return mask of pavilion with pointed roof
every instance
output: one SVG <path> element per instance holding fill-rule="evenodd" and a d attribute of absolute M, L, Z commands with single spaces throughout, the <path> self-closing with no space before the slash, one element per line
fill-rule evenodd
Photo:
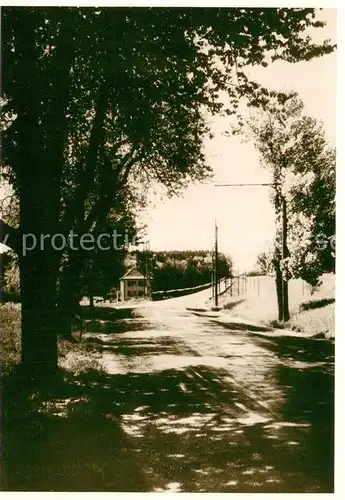
<path fill-rule="evenodd" d="M 150 290 L 150 278 L 143 275 L 136 265 L 131 268 L 124 274 L 120 280 L 120 293 L 121 301 L 125 301 L 134 298 L 138 298 L 146 296 L 149 296 Z"/>

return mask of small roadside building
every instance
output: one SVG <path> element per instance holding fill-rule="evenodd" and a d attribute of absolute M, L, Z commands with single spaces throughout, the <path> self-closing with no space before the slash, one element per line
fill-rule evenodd
<path fill-rule="evenodd" d="M 120 297 L 121 301 L 125 301 L 134 298 L 138 298 L 150 295 L 150 279 L 145 277 L 141 272 L 136 265 L 135 265 L 125 273 L 120 280 Z"/>

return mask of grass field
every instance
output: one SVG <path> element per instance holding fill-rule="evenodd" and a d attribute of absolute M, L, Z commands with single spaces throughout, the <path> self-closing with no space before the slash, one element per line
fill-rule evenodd
<path fill-rule="evenodd" d="M 289 285 L 289 303 L 291 318 L 289 322 L 285 324 L 286 328 L 304 332 L 309 335 L 322 335 L 326 337 L 335 337 L 335 274 L 324 274 L 322 278 L 322 285 L 315 290 L 301 280 L 290 280 Z M 242 293 L 242 288 L 239 293 L 232 296 L 228 293 L 220 297 L 220 306 L 230 314 L 254 321 L 277 326 L 277 304 L 275 284 L 274 278 L 266 276 L 247 278 L 247 293 Z"/>

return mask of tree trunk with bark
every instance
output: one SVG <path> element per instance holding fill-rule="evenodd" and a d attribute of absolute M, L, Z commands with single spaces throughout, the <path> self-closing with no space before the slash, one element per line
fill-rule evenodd
<path fill-rule="evenodd" d="M 285 322 L 289 321 L 290 317 L 289 306 L 288 285 L 288 281 L 287 280 L 283 280 L 283 321 Z"/>
<path fill-rule="evenodd" d="M 280 252 L 276 252 L 275 263 L 275 274 L 276 288 L 278 311 L 278 320 L 281 322 L 287 322 L 290 318 L 289 308 L 288 285 L 288 281 L 284 279 L 280 264 L 280 258 L 281 260 Z"/>
<path fill-rule="evenodd" d="M 50 59 L 51 70 L 54 75 L 51 88 L 47 88 L 37 65 L 38 47 L 36 41 L 38 27 L 42 21 L 40 11 L 28 9 L 20 24 L 23 35 L 17 45 L 18 63 L 13 77 L 25 83 L 25 92 L 21 87 L 13 97 L 18 115 L 13 125 L 17 134 L 17 155 L 13 160 L 13 166 L 18 182 L 18 194 L 20 202 L 20 224 L 19 233 L 23 243 L 28 240 L 31 244 L 31 249 L 22 248 L 20 254 L 20 278 L 22 309 L 22 367 L 28 375 L 44 377 L 56 371 L 58 366 L 57 336 L 58 330 L 57 297 L 57 279 L 61 258 L 61 251 L 54 248 L 52 238 L 60 231 L 59 220 L 61 208 L 61 179 L 64 160 L 64 150 L 67 136 L 66 117 L 66 109 L 69 99 L 70 68 L 73 57 L 73 46 L 67 47 L 66 31 L 69 27 L 62 24 L 56 51 Z M 41 107 L 44 102 L 46 106 L 46 113 L 42 121 Z"/>
<path fill-rule="evenodd" d="M 278 322 L 283 321 L 283 294 L 282 277 L 282 273 L 279 262 L 275 265 L 276 278 L 275 276 L 276 286 L 277 301 L 278 309 Z"/>
<path fill-rule="evenodd" d="M 53 273 L 47 272 L 46 259 L 42 256 L 41 252 L 33 252 L 33 253 L 21 258 L 21 287 L 22 309 L 22 369 L 30 376 L 36 376 L 44 377 L 49 374 L 56 372 L 58 364 L 57 335 L 57 321 L 56 296 L 55 292 L 56 288 L 56 284 Z"/>
<path fill-rule="evenodd" d="M 80 279 L 80 275 L 82 263 L 82 257 L 79 252 L 69 252 L 68 262 L 64 268 L 60 272 L 58 300 L 59 322 L 59 333 L 67 339 L 71 339 L 72 335 L 72 331 L 73 321 L 79 308 L 80 294 L 79 296 Z"/>

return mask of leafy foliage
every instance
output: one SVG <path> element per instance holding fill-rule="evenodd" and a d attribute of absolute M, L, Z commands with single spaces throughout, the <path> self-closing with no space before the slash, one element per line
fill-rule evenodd
<path fill-rule="evenodd" d="M 73 188 L 82 182 L 84 198 L 89 195 L 91 204 L 93 182 L 97 181 L 97 195 L 112 199 L 127 177 L 129 164 L 138 164 L 141 172 L 166 184 L 173 190 L 181 186 L 183 179 L 201 179 L 210 172 L 202 152 L 202 138 L 208 131 L 203 111 L 219 112 L 221 108 L 219 97 L 221 90 L 229 94 L 228 113 L 235 113 L 239 98 L 245 95 L 254 106 L 267 94 L 258 84 L 248 81 L 243 68 L 249 64 L 266 64 L 278 58 L 292 62 L 317 56 L 334 50 L 328 41 L 318 47 L 305 34 L 306 29 L 323 25 L 315 20 L 314 9 L 240 9 L 102 8 L 7 8 L 3 9 L 4 41 L 4 93 L 10 100 L 10 108 L 19 116 L 6 139 L 4 151 L 6 162 L 18 175 L 21 163 L 17 146 L 21 132 L 20 115 L 27 112 L 32 125 L 29 135 L 35 134 L 35 146 L 46 159 L 59 151 L 64 156 L 62 195 L 68 200 L 73 194 Z M 31 73 L 27 74 L 28 64 L 32 64 Z M 25 94 L 22 84 L 26 80 Z"/>
<path fill-rule="evenodd" d="M 10 301 L 15 302 L 19 301 L 20 295 L 20 283 L 19 272 L 18 257 L 12 252 L 9 252 L 1 254 L 1 292 L 0 290 L 1 301 Z"/>
<path fill-rule="evenodd" d="M 126 245 L 136 234 L 135 228 L 136 228 L 135 222 L 128 213 L 126 215 L 120 212 L 117 214 L 110 215 L 99 232 L 100 243 L 103 248 L 96 248 L 90 252 L 86 252 L 85 263 L 81 276 L 81 283 L 80 296 L 103 296 L 107 295 L 112 287 L 118 287 L 119 280 L 125 271 L 125 266 L 124 262 L 127 251 Z M 104 236 L 112 235 L 111 241 Z"/>
<path fill-rule="evenodd" d="M 287 201 L 288 213 L 288 240 L 289 256 L 280 263 L 286 276 L 301 277 L 312 285 L 316 284 L 321 273 L 334 271 L 335 243 L 335 151 L 327 142 L 323 128 L 316 120 L 303 114 L 303 104 L 296 94 L 289 94 L 283 104 L 279 103 L 275 97 L 261 114 L 248 122 L 248 127 L 261 156 L 262 164 L 272 170 L 273 180 L 277 183 L 274 188 L 274 200 L 277 218 L 276 255 L 263 254 L 258 257 L 263 267 L 269 267 L 269 261 L 281 257 L 280 252 L 282 234 L 281 229 L 281 200 L 283 195 Z"/>
<path fill-rule="evenodd" d="M 273 263 L 274 253 L 272 249 L 260 252 L 257 257 L 257 264 L 260 270 L 263 275 L 270 275 L 274 273 L 274 268 Z"/>

